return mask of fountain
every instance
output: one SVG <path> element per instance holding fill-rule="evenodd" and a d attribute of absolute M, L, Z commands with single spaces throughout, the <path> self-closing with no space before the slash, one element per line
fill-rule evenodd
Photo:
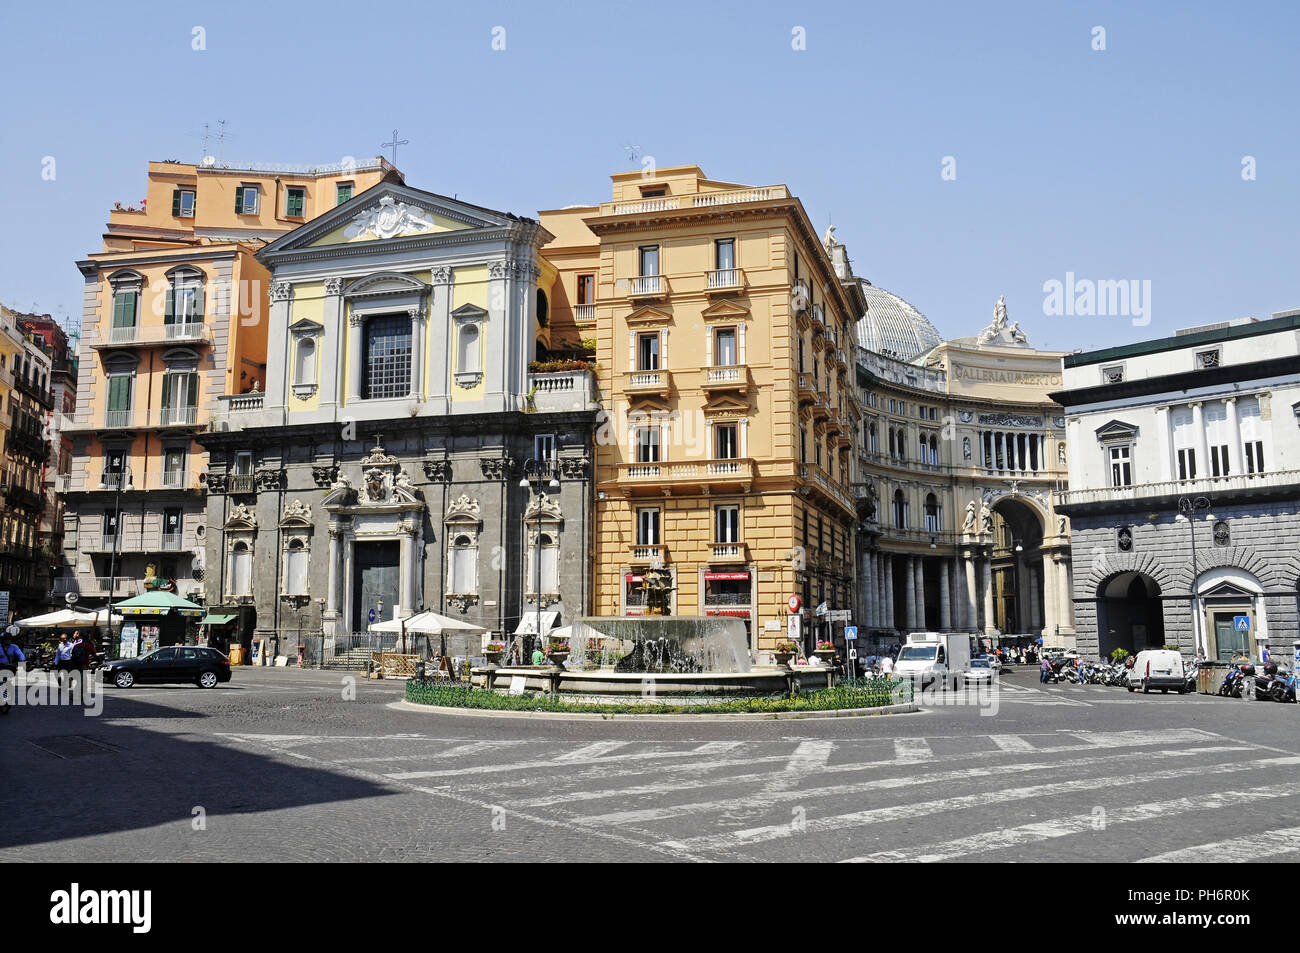
<path fill-rule="evenodd" d="M 686 617 L 648 614 L 640 617 L 586 617 L 571 623 L 567 657 L 561 665 L 475 668 L 470 676 L 473 684 L 500 691 L 538 691 L 574 696 L 574 700 L 643 700 L 650 702 L 667 696 L 680 703 L 692 696 L 704 703 L 719 695 L 782 696 L 797 687 L 813 689 L 833 685 L 833 676 L 829 668 L 812 667 L 796 672 L 783 665 L 754 665 L 742 621 L 725 617 Z"/>

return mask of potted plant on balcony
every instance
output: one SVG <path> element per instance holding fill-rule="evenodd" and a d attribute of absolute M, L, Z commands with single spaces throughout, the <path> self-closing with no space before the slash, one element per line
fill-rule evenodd
<path fill-rule="evenodd" d="M 484 655 L 490 665 L 495 666 L 499 666 L 501 659 L 504 655 L 505 647 L 504 643 L 494 642 L 489 642 L 484 649 Z"/>
<path fill-rule="evenodd" d="M 788 665 L 793 657 L 798 653 L 798 645 L 791 641 L 778 641 L 774 651 L 775 660 L 778 665 Z"/>

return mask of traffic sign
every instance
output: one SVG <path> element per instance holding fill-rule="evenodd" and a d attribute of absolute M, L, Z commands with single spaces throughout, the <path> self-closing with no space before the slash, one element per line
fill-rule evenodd
<path fill-rule="evenodd" d="M 856 626 L 845 626 L 844 635 L 846 641 L 856 640 L 858 637 Z"/>
<path fill-rule="evenodd" d="M 1250 632 L 1250 620 L 1249 616 L 1243 615 L 1234 616 L 1234 624 L 1236 631 L 1243 632 Z"/>
<path fill-rule="evenodd" d="M 849 651 L 849 660 L 852 661 L 856 660 L 858 656 L 856 648 L 850 648 Z"/>
<path fill-rule="evenodd" d="M 851 610 L 830 610 L 825 615 L 828 621 L 833 622 L 847 622 L 851 620 L 852 616 Z"/>
<path fill-rule="evenodd" d="M 368 620 L 371 624 L 375 623 L 376 619 L 376 610 L 372 607 L 368 612 Z"/>

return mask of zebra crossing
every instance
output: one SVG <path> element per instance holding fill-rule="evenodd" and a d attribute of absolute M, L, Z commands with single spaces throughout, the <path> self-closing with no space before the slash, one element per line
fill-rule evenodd
<path fill-rule="evenodd" d="M 230 734 L 226 740 L 363 776 L 377 783 L 515 816 L 519 821 L 637 846 L 665 859 L 716 861 L 836 860 L 857 863 L 1093 859 L 1164 862 L 1201 859 L 1228 841 L 1229 830 L 1246 829 L 1260 843 L 1245 855 L 1286 860 L 1300 853 L 1300 826 L 1266 834 L 1273 818 L 1300 810 L 1300 754 L 1247 744 L 1198 728 L 1101 731 L 1067 730 L 1009 733 L 822 738 L 796 728 L 780 737 L 739 740 L 649 740 L 633 737 L 567 742 L 549 736 L 530 741 L 399 735 L 352 738 L 345 736 Z M 1203 832 L 1197 843 L 1188 843 L 1189 832 Z"/>

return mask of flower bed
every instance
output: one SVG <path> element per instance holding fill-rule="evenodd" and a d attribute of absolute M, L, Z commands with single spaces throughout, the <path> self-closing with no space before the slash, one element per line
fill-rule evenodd
<path fill-rule="evenodd" d="M 577 696 L 529 695 L 507 695 L 473 687 L 429 681 L 410 680 L 406 684 L 406 701 L 417 704 L 468 709 L 537 712 L 624 714 L 748 714 L 827 711 L 883 707 L 910 702 L 912 698 L 912 682 L 902 679 L 878 678 L 848 680 L 833 687 L 790 696 L 729 698 L 710 701 L 713 696 L 684 704 L 583 702 Z"/>

